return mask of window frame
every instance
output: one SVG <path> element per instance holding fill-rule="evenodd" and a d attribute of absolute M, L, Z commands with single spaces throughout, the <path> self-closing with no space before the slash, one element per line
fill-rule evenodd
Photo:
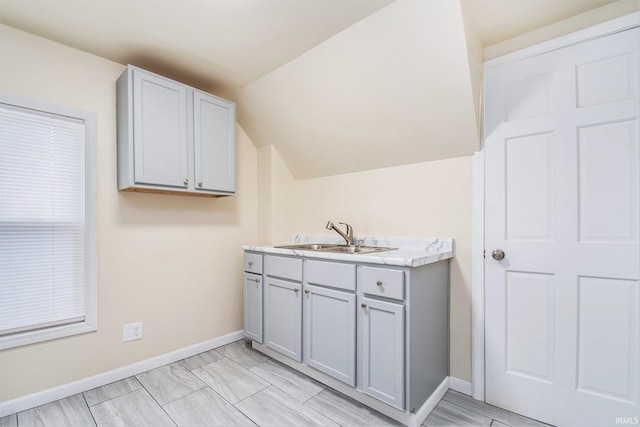
<path fill-rule="evenodd" d="M 96 154 L 97 132 L 97 124 L 96 113 L 90 112 L 37 99 L 0 91 L 0 104 L 18 107 L 54 115 L 63 116 L 79 120 L 84 123 L 84 141 L 85 215 L 85 299 L 85 318 L 83 322 L 47 327 L 35 330 L 20 332 L 0 337 L 0 350 L 22 346 L 95 331 L 97 330 L 97 254 L 96 193 L 96 179 L 97 159 Z"/>

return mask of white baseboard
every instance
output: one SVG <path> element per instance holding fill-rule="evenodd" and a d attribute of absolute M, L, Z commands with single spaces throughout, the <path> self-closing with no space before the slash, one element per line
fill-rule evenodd
<path fill-rule="evenodd" d="M 446 377 L 442 382 L 427 400 L 423 405 L 423 406 L 416 411 L 415 422 L 415 426 L 422 426 L 422 425 L 426 419 L 437 405 L 450 387 L 450 383 L 451 377 Z"/>
<path fill-rule="evenodd" d="M 0 403 L 0 418 L 64 398 L 132 376 L 177 361 L 225 345 L 243 338 L 243 331 L 241 330 L 210 340 L 176 350 L 165 354 L 141 361 L 83 379 Z"/>
<path fill-rule="evenodd" d="M 460 393 L 471 396 L 472 394 L 472 383 L 468 382 L 455 377 L 450 377 L 450 381 L 449 388 Z"/>

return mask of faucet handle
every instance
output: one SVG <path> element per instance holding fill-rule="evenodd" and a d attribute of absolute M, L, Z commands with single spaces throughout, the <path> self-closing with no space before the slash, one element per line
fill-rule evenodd
<path fill-rule="evenodd" d="M 353 230 L 352 226 L 346 223 L 339 222 L 341 223 L 338 223 L 346 226 L 346 231 L 348 235 L 352 235 L 352 230 Z"/>
<path fill-rule="evenodd" d="M 349 246 L 353 245 L 353 230 L 352 226 L 346 223 L 341 223 L 343 222 L 339 223 L 346 226 L 346 231 L 347 237 L 346 239 Z"/>

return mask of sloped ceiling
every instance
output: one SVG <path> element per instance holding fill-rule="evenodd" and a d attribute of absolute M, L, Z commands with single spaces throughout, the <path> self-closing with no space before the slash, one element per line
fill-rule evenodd
<path fill-rule="evenodd" d="M 579 14 L 615 2 L 614 0 L 483 0 L 461 0 L 462 6 L 465 11 L 465 19 L 468 19 L 479 35 L 484 46 L 489 46 Z M 638 6 L 638 0 L 631 0 L 627 3 L 635 2 Z"/>
<path fill-rule="evenodd" d="M 252 82 L 393 1 L 387 0 L 98 0 L 0 0 L 0 22 L 5 24 L 123 64 L 129 63 L 223 96 L 232 90 Z"/>
<path fill-rule="evenodd" d="M 231 97 L 238 103 L 238 120 L 257 146 L 274 145 L 295 177 L 301 179 L 472 154 L 479 145 L 460 3 L 448 0 L 399 0 L 380 10 L 262 78 L 234 92 Z"/>
<path fill-rule="evenodd" d="M 472 154 L 478 147 L 477 115 L 481 48 L 606 4 L 612 0 L 129 0 L 0 0 L 0 22 L 120 63 L 130 63 L 238 102 L 238 119 L 256 146 L 274 145 L 296 178 L 301 179 Z M 640 0 L 620 0 L 616 2 L 640 4 Z"/>

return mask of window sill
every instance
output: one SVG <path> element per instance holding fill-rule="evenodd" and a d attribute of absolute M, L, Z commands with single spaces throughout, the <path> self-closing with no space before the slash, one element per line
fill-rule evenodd
<path fill-rule="evenodd" d="M 4 337 L 0 337 L 0 350 L 8 349 L 37 343 L 56 339 L 96 331 L 98 325 L 86 321 L 74 324 L 56 326 L 44 329 L 13 334 Z"/>

